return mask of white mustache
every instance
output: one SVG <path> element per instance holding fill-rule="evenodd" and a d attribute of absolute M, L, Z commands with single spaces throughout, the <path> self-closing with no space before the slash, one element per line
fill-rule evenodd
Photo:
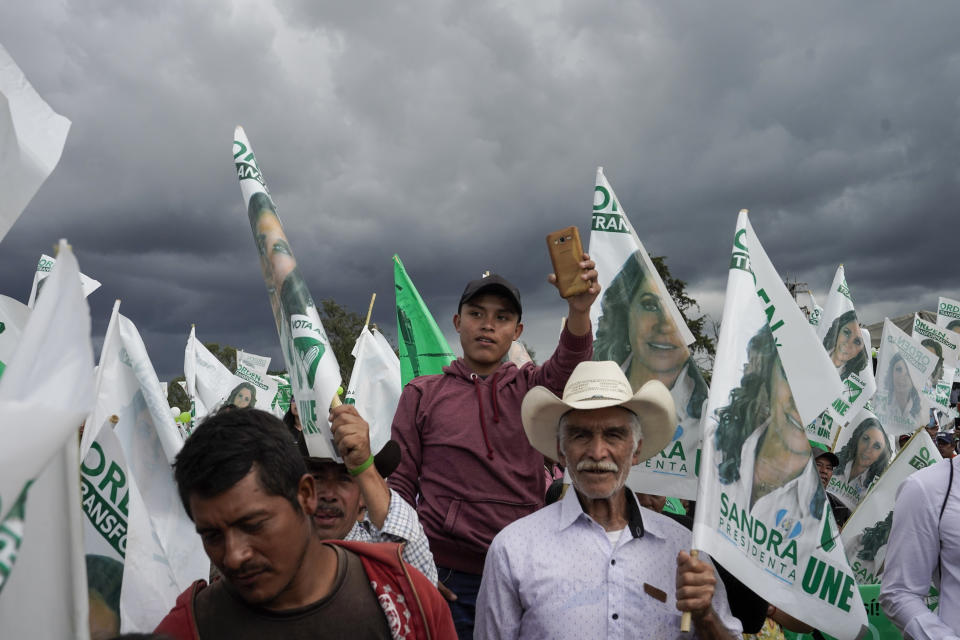
<path fill-rule="evenodd" d="M 582 460 L 577 464 L 576 471 L 594 471 L 611 472 L 615 473 L 619 472 L 619 468 L 615 463 L 607 461 L 602 461 L 598 462 L 586 460 Z"/>

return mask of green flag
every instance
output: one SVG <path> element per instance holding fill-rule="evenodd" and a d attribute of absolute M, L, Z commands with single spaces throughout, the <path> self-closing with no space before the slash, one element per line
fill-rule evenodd
<path fill-rule="evenodd" d="M 412 379 L 422 375 L 439 374 L 445 366 L 456 358 L 444 336 L 405 270 L 399 256 L 394 255 L 394 269 L 398 331 L 399 356 L 401 367 L 401 384 L 404 385 Z"/>

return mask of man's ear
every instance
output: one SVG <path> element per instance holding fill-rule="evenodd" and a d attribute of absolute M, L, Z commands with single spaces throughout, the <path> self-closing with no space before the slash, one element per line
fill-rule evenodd
<path fill-rule="evenodd" d="M 631 462 L 631 466 L 638 465 L 641 448 L 643 443 L 642 439 L 638 441 L 637 447 L 633 454 Z"/>
<path fill-rule="evenodd" d="M 311 474 L 304 474 L 299 480 L 297 492 L 297 497 L 302 509 L 306 515 L 311 516 L 316 513 L 318 500 L 315 480 Z"/>
<path fill-rule="evenodd" d="M 458 313 L 453 316 L 453 324 L 457 333 L 459 334 L 460 332 L 460 314 Z"/>
<path fill-rule="evenodd" d="M 567 462 L 565 457 L 561 449 L 559 438 L 557 444 L 557 454 L 556 459 L 559 464 L 565 468 L 567 467 Z"/>
<path fill-rule="evenodd" d="M 523 331 L 524 326 L 522 322 L 518 322 L 515 331 L 513 338 L 514 341 L 518 340 Z"/>

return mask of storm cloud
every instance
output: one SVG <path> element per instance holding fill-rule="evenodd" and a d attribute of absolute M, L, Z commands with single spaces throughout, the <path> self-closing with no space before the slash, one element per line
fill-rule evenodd
<path fill-rule="evenodd" d="M 809 2 L 790 6 L 758 2 L 695 3 L 589 2 L 464 3 L 444 1 L 351 3 L 298 0 L 123 3 L 88 0 L 0 5 L 0 40 L 50 106 L 73 122 L 59 166 L 0 245 L 0 292 L 25 301 L 37 259 L 61 237 L 70 239 L 83 271 L 104 284 L 90 299 L 96 335 L 102 337 L 113 299 L 141 331 L 161 380 L 179 375 L 191 322 L 201 338 L 280 358 L 276 334 L 231 158 L 233 126 L 241 123 L 248 134 L 311 292 L 362 312 L 375 291 L 374 322 L 395 335 L 391 255 L 398 253 L 438 321 L 452 335 L 450 320 L 464 283 L 489 268 L 517 282 L 525 298 L 526 341 L 544 358 L 554 347 L 565 305 L 546 281 L 549 264 L 543 236 L 572 223 L 588 234 L 595 168 L 601 165 L 650 253 L 662 254 L 710 315 L 719 319 L 736 213 L 748 207 L 756 231 L 782 277 L 804 281 L 823 299 L 837 265 L 842 262 L 863 322 L 935 307 L 937 295 L 960 297 L 956 276 L 960 46 L 956 37 L 960 6 L 950 2 Z"/>

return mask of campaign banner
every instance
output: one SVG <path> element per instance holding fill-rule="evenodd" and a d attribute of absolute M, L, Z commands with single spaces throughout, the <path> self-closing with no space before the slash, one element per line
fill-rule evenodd
<path fill-rule="evenodd" d="M 289 408 L 292 397 L 292 388 L 289 379 L 286 375 L 276 375 L 268 374 L 268 377 L 277 383 L 277 393 L 274 398 L 273 404 L 270 409 L 279 415 L 285 415 Z"/>
<path fill-rule="evenodd" d="M 358 412 L 368 422 L 371 452 L 379 452 L 390 438 L 392 423 L 401 393 L 401 384 L 400 361 L 387 341 L 379 331 L 364 326 L 355 344 L 352 354 L 355 360 L 346 394 L 346 403 L 355 404 Z"/>
<path fill-rule="evenodd" d="M 844 268 L 841 264 L 837 270 L 817 329 L 817 335 L 844 385 L 844 390 L 819 417 L 807 426 L 808 439 L 831 449 L 841 427 L 847 424 L 876 392 L 876 384 L 872 366 L 870 333 L 864 328 L 860 327 L 849 288 L 846 281 Z"/>
<path fill-rule="evenodd" d="M 18 346 L 22 329 L 26 324 L 29 318 L 30 310 L 27 306 L 12 298 L 0 295 L 0 376 L 2 376 L 6 366 L 13 356 Z"/>
<path fill-rule="evenodd" d="M 958 333 L 960 333 L 960 301 L 940 296 L 938 300 L 938 308 L 937 312 L 936 325 Z"/>
<path fill-rule="evenodd" d="M 0 438 L 4 443 L 0 453 L 0 521 L 17 501 L 26 483 L 35 478 L 69 438 L 75 438 L 78 429 L 93 402 L 93 357 L 90 339 L 90 314 L 80 286 L 78 263 L 66 242 L 61 239 L 58 263 L 52 271 L 47 287 L 54 293 L 39 300 L 20 336 L 19 345 L 0 379 Z"/>
<path fill-rule="evenodd" d="M 174 575 L 152 526 L 134 476 L 127 466 L 122 448 L 112 428 L 108 426 L 101 430 L 80 466 L 80 500 L 84 516 L 84 537 L 90 605 L 91 626 L 95 634 L 104 637 L 156 626 L 169 610 L 171 598 L 175 600 L 179 593 Z"/>
<path fill-rule="evenodd" d="M 839 638 L 854 640 L 866 629 L 866 614 L 854 579 L 841 546 L 833 541 L 838 529 L 818 474 L 804 427 L 839 395 L 842 385 L 836 369 L 764 251 L 751 226 L 746 211 L 741 211 L 734 240 L 717 352 L 704 425 L 703 452 L 692 546 L 704 551 L 771 604 L 803 622 L 829 630 Z"/>
<path fill-rule="evenodd" d="M 233 143 L 233 158 L 249 220 L 259 255 L 261 267 L 280 339 L 281 346 L 296 402 L 306 444 L 311 455 L 339 460 L 326 417 L 341 382 L 339 366 L 313 300 L 302 276 L 251 146 L 242 128 L 237 126 Z"/>
<path fill-rule="evenodd" d="M 264 376 L 268 375 L 268 369 L 272 358 L 268 356 L 262 356 L 254 354 L 238 349 L 237 352 L 237 357 L 238 369 L 241 365 L 246 369 Z"/>
<path fill-rule="evenodd" d="M 875 414 L 866 409 L 861 409 L 849 425 L 841 430 L 834 450 L 839 460 L 839 466 L 835 470 L 826 491 L 836 496 L 853 512 L 872 486 L 881 476 L 893 460 L 896 444 L 894 437 L 888 434 Z"/>
<path fill-rule="evenodd" d="M 224 404 L 252 406 L 282 417 L 283 413 L 278 411 L 276 404 L 276 396 L 278 392 L 278 383 L 267 375 L 266 371 L 271 358 L 237 351 L 237 365 L 234 376 L 241 381 L 229 391 L 225 399 Z"/>
<path fill-rule="evenodd" d="M 404 385 L 415 377 L 442 373 L 442 368 L 457 359 L 446 339 L 406 271 L 399 255 L 393 255 L 397 322 L 398 320 L 398 349 L 401 368 L 401 384 Z"/>
<path fill-rule="evenodd" d="M 815 327 L 819 326 L 820 319 L 824 311 L 822 307 L 818 305 L 814 296 L 811 291 L 807 290 L 810 300 L 810 311 L 808 316 L 808 320 L 811 325 Z"/>
<path fill-rule="evenodd" d="M 878 390 L 872 402 L 872 409 L 891 437 L 915 432 L 916 428 L 927 423 L 930 408 L 935 408 L 935 401 L 922 391 L 928 384 L 938 364 L 938 358 L 918 340 L 906 334 L 885 317 L 879 352 L 877 368 Z"/>
<path fill-rule="evenodd" d="M 902 482 L 913 472 L 931 465 L 942 459 L 935 445 L 925 430 L 920 429 L 905 445 L 850 517 L 840 535 L 844 550 L 858 584 L 865 585 L 881 583 L 888 539 L 891 527 L 896 496 Z"/>
<path fill-rule="evenodd" d="M 46 279 L 49 275 L 52 268 L 56 261 L 55 258 L 42 254 L 39 260 L 28 299 L 27 307 L 32 308 L 35 306 L 36 299 L 40 292 Z M 80 277 L 84 295 L 86 297 L 101 287 L 101 283 L 81 273 Z"/>
<path fill-rule="evenodd" d="M 0 44 L 0 145 L 0 190 L 3 194 L 0 204 L 0 240 L 4 237 L 58 163 L 71 122 L 58 114 L 39 96 L 5 48 Z"/>
<path fill-rule="evenodd" d="M 627 483 L 634 491 L 692 499 L 697 496 L 697 464 L 700 454 L 701 435 L 700 424 L 708 393 L 707 385 L 688 348 L 694 338 L 605 176 L 601 166 L 597 170 L 588 253 L 597 264 L 598 280 L 602 288 L 601 300 L 591 308 L 591 319 L 596 329 L 594 360 L 612 360 L 622 367 L 634 391 L 653 378 L 659 380 L 671 391 L 676 408 L 676 427 L 671 443 L 655 456 L 631 468 Z"/>
<path fill-rule="evenodd" d="M 940 348 L 938 355 L 946 365 L 956 367 L 960 353 L 960 333 L 926 322 L 916 313 L 912 330 L 912 336 L 920 340 L 925 347 L 929 345 L 924 341 L 929 340 L 938 344 Z M 928 349 L 936 350 L 935 346 L 931 345 Z"/>

